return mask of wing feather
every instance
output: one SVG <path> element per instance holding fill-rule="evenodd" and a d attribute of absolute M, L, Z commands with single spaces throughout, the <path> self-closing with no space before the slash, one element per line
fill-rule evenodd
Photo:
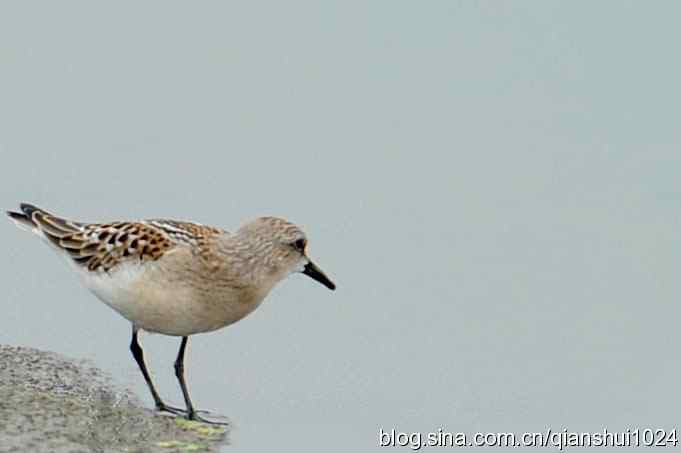
<path fill-rule="evenodd" d="M 157 219 L 137 222 L 85 223 L 72 221 L 56 216 L 30 204 L 21 204 L 22 214 L 13 212 L 8 213 L 12 219 L 21 224 L 29 226 L 45 238 L 59 250 L 71 257 L 76 264 L 86 268 L 90 271 L 103 271 L 108 272 L 124 262 L 136 262 L 141 263 L 157 260 L 175 247 L 185 244 L 202 249 L 211 238 L 225 232 L 221 229 L 190 222 Z"/>

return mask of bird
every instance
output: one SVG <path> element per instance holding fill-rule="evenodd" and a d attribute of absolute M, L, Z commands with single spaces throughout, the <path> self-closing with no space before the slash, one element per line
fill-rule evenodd
<path fill-rule="evenodd" d="M 166 412 L 195 421 L 222 424 L 202 417 L 194 407 L 185 381 L 184 358 L 189 336 L 217 330 L 241 320 L 256 309 L 277 284 L 293 273 L 302 273 L 334 291 L 337 285 L 307 256 L 307 236 L 298 226 L 280 217 L 259 217 L 245 223 L 234 232 L 193 222 L 162 219 L 92 223 L 67 220 L 28 203 L 20 203 L 20 212 L 7 210 L 7 215 L 18 226 L 34 233 L 66 259 L 79 276 L 82 284 L 100 300 L 127 319 L 132 324 L 132 335 L 129 347 L 150 392 L 157 411 Z M 182 337 L 174 365 L 175 374 L 183 394 L 185 409 L 170 406 L 162 400 L 153 383 L 145 363 L 143 350 L 138 341 L 139 331 Z"/>

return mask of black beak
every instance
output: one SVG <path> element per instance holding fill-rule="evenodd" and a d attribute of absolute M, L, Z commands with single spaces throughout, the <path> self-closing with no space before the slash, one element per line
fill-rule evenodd
<path fill-rule="evenodd" d="M 335 290 L 336 286 L 324 273 L 324 272 L 311 261 L 310 260 L 304 268 L 302 272 L 304 274 L 319 282 L 331 290 Z"/>

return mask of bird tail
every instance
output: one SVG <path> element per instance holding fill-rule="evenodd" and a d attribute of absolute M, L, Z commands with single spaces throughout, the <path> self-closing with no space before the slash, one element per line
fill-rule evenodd
<path fill-rule="evenodd" d="M 51 214 L 33 205 L 26 203 L 21 203 L 20 208 L 21 212 L 11 211 L 7 211 L 7 214 L 14 223 L 19 227 L 33 232 L 41 236 L 44 235 L 51 239 L 54 238 L 59 238 L 79 231 L 81 224 L 64 219 Z"/>
<path fill-rule="evenodd" d="M 27 229 L 30 231 L 34 231 L 38 226 L 33 219 L 33 213 L 36 212 L 41 211 L 40 209 L 32 205 L 25 203 L 20 204 L 20 208 L 22 212 L 10 211 L 6 212 L 10 218 L 19 228 L 23 229 Z"/>

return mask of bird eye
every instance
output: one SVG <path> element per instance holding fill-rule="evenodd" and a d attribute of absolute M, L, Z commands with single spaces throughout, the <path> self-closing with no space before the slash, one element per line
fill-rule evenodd
<path fill-rule="evenodd" d="M 306 240 L 301 238 L 292 243 L 293 247 L 300 251 L 304 251 L 306 244 Z"/>

